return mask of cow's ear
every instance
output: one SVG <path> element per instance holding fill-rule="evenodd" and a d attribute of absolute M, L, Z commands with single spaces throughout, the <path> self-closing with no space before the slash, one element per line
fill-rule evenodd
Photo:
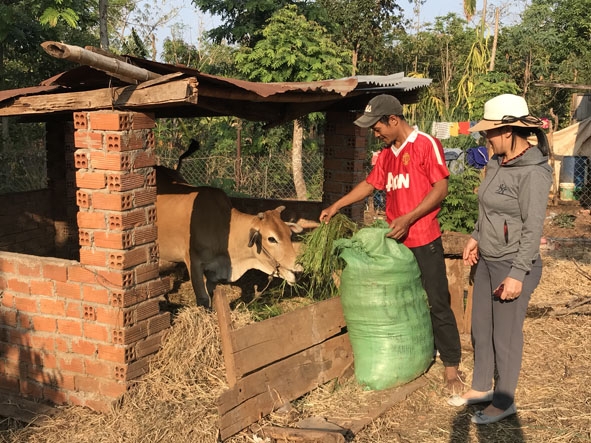
<path fill-rule="evenodd" d="M 296 223 L 290 222 L 285 222 L 292 232 L 297 234 L 303 232 L 303 227 Z"/>
<path fill-rule="evenodd" d="M 251 229 L 249 233 L 249 241 L 248 246 L 251 247 L 256 244 L 257 249 L 257 253 L 260 254 L 261 253 L 262 245 L 262 237 L 259 231 L 255 230 L 256 229 Z"/>

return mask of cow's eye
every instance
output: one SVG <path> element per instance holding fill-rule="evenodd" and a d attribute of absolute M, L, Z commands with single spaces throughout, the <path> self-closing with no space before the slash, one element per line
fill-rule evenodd
<path fill-rule="evenodd" d="M 271 243 L 278 243 L 277 240 L 273 237 L 268 237 L 268 242 Z"/>

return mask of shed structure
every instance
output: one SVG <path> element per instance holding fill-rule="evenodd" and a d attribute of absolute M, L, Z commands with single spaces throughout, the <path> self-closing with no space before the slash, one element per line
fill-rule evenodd
<path fill-rule="evenodd" d="M 205 74 L 190 68 L 159 63 L 133 57 L 119 57 L 87 47 L 92 52 L 145 70 L 153 75 L 142 81 L 88 66 L 78 66 L 30 88 L 0 91 L 0 117 L 16 117 L 27 122 L 45 122 L 48 187 L 37 191 L 0 195 L 0 385 L 2 390 L 30 399 L 86 406 L 99 411 L 109 409 L 140 375 L 145 373 L 171 323 L 170 313 L 161 311 L 160 303 L 172 284 L 159 275 L 155 179 L 154 128 L 159 118 L 177 117 L 233 116 L 274 125 L 314 112 L 326 112 L 324 202 L 286 202 L 292 216 L 316 219 L 322 207 L 338 199 L 365 176 L 367 132 L 351 124 L 370 98 L 383 92 L 397 96 L 403 104 L 417 102 L 419 90 L 429 85 L 431 80 L 405 77 L 403 73 L 386 76 L 361 76 L 307 83 L 257 83 Z M 235 204 L 254 212 L 277 203 L 249 199 Z M 362 204 L 349 207 L 347 215 L 361 222 L 364 212 Z M 58 52 L 65 47 L 55 43 Z"/>

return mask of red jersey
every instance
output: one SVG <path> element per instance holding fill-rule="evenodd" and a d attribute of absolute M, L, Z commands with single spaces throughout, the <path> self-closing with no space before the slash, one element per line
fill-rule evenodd
<path fill-rule="evenodd" d="M 403 143 L 398 150 L 392 145 L 381 150 L 375 165 L 365 181 L 378 189 L 386 191 L 386 215 L 388 223 L 416 208 L 418 205 L 431 190 L 433 184 L 449 176 L 449 172 L 445 160 L 443 148 L 439 140 L 416 129 Z M 426 245 L 441 236 L 440 226 L 437 218 L 440 208 L 438 207 L 418 220 L 410 227 L 407 235 L 403 242 L 408 247 L 417 247 Z"/>

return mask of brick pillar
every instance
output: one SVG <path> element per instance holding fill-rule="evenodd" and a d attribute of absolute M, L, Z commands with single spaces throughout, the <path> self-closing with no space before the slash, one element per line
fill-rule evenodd
<path fill-rule="evenodd" d="M 74 160 L 74 130 L 72 122 L 57 121 L 46 123 L 46 139 L 47 161 L 48 187 L 50 192 L 51 210 L 55 231 L 55 257 L 71 259 L 78 259 L 79 248 L 78 243 L 78 232 L 76 221 L 78 209 L 76 205 L 76 190 Z"/>
<path fill-rule="evenodd" d="M 350 191 L 353 187 L 366 178 L 367 140 L 368 131 L 355 126 L 352 122 L 357 118 L 353 112 L 330 112 L 326 116 L 327 120 L 325 138 L 324 181 L 323 205 L 328 206 Z M 341 212 L 357 222 L 362 223 L 364 219 L 365 202 L 360 202 L 342 209 Z"/>
<path fill-rule="evenodd" d="M 92 337 L 89 348 L 94 352 L 88 355 L 86 377 L 89 384 L 102 379 L 100 394 L 115 398 L 126 390 L 130 382 L 148 371 L 149 357 L 159 349 L 163 335 L 170 326 L 170 312 L 160 312 L 162 297 L 169 289 L 169 282 L 159 278 L 155 200 L 156 202 L 154 140 L 152 129 L 155 124 L 154 119 L 147 114 L 124 112 L 74 113 L 76 183 L 78 187 L 76 201 L 79 208 L 78 217 L 81 268 L 90 272 L 77 278 L 90 280 L 83 297 L 84 326 Z M 84 404 L 100 409 L 101 403 L 93 405 L 84 400 Z"/>

